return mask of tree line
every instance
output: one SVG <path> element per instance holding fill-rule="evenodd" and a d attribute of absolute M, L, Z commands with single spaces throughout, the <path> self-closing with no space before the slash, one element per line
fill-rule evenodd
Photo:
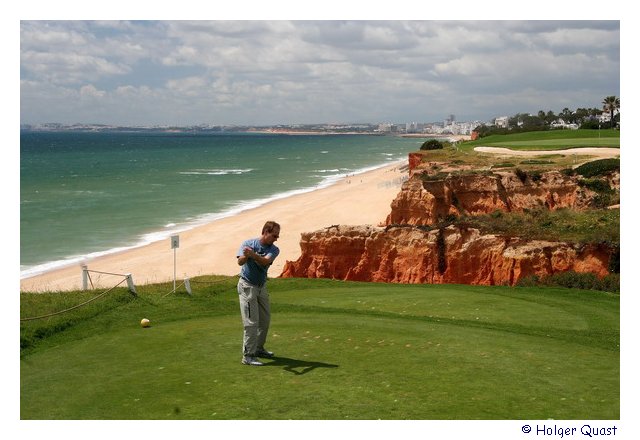
<path fill-rule="evenodd" d="M 483 125 L 476 127 L 475 131 L 482 137 L 491 134 L 510 133 L 522 131 L 539 131 L 551 129 L 554 121 L 561 119 L 567 124 L 574 124 L 578 126 L 582 129 L 595 129 L 604 128 L 599 121 L 599 116 L 605 112 L 610 115 L 610 120 L 607 128 L 614 128 L 619 127 L 620 119 L 620 98 L 615 96 L 606 96 L 602 102 L 602 108 L 579 108 L 574 111 L 566 108 L 557 114 L 550 110 L 548 111 L 540 110 L 537 114 L 523 113 L 519 113 L 508 118 L 508 128 L 500 128 L 494 125 Z"/>

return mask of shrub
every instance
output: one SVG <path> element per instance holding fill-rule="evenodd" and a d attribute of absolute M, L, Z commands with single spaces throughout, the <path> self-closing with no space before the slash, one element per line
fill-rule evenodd
<path fill-rule="evenodd" d="M 612 274 L 606 276 L 600 280 L 600 290 L 609 292 L 620 293 L 620 273 L 616 273 Z"/>
<path fill-rule="evenodd" d="M 594 290 L 611 292 L 616 293 L 620 292 L 620 274 L 609 274 L 602 278 L 598 278 L 594 273 L 579 273 L 571 271 L 567 271 L 543 277 L 535 275 L 524 277 L 517 282 L 516 286 L 521 287 L 534 287 L 538 286 L 547 287 L 561 287 L 588 290 Z"/>
<path fill-rule="evenodd" d="M 610 187 L 608 182 L 602 179 L 595 178 L 593 179 L 581 179 L 578 183 L 579 185 L 589 189 L 595 192 L 602 193 L 611 193 L 615 191 Z"/>
<path fill-rule="evenodd" d="M 609 262 L 608 269 L 610 273 L 619 275 L 620 271 L 620 248 L 619 244 L 616 244 L 613 249 L 611 253 Z"/>
<path fill-rule="evenodd" d="M 579 273 L 571 271 L 552 274 L 546 278 L 546 282 L 552 285 L 556 285 L 569 288 L 587 289 L 593 289 L 598 290 L 599 282 L 598 277 L 592 273 Z"/>
<path fill-rule="evenodd" d="M 590 179 L 581 179 L 578 183 L 579 185 L 597 193 L 593 202 L 593 207 L 598 208 L 605 208 L 616 203 L 619 203 L 619 196 L 615 189 L 611 188 L 608 182 L 605 179 L 594 178 Z"/>
<path fill-rule="evenodd" d="M 501 162 L 503 163 L 499 163 L 492 166 L 492 168 L 507 168 L 514 167 L 515 165 L 514 163 L 508 162 Z"/>
<path fill-rule="evenodd" d="M 620 159 L 611 158 L 609 159 L 603 159 L 590 162 L 584 164 L 580 166 L 575 169 L 576 173 L 588 178 L 590 177 L 601 176 L 613 171 L 620 171 Z"/>
<path fill-rule="evenodd" d="M 541 180 L 542 176 L 542 172 L 537 170 L 534 170 L 529 172 L 529 176 L 530 178 L 533 182 L 537 182 Z"/>
<path fill-rule="evenodd" d="M 435 139 L 431 139 L 426 141 L 425 141 L 420 148 L 422 150 L 432 150 L 443 149 L 444 145 L 439 141 Z"/>

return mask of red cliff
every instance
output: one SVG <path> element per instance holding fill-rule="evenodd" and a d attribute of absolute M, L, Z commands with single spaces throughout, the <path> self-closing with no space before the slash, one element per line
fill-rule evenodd
<path fill-rule="evenodd" d="M 302 253 L 297 262 L 287 261 L 281 277 L 334 278 L 344 280 L 408 283 L 450 283 L 496 285 L 512 285 L 528 275 L 545 276 L 567 271 L 596 274 L 601 277 L 607 274 L 612 251 L 604 245 L 575 245 L 567 243 L 524 239 L 488 234 L 482 235 L 478 229 L 455 226 L 439 229 L 431 226 L 450 216 L 490 214 L 497 210 L 508 212 L 543 209 L 554 210 L 562 208 L 582 210 L 593 205 L 596 193 L 580 185 L 578 178 L 555 171 L 543 172 L 499 172 L 450 169 L 443 164 L 421 162 L 422 154 L 409 155 L 410 176 L 391 205 L 391 211 L 386 220 L 386 228 L 367 226 L 336 226 L 302 234 L 300 245 Z M 614 176 L 609 179 L 610 186 L 619 188 L 619 177 Z"/>
<path fill-rule="evenodd" d="M 592 202 L 595 193 L 580 186 L 576 178 L 567 176 L 557 171 L 528 175 L 509 172 L 495 173 L 489 172 L 483 173 L 448 175 L 441 177 L 429 176 L 425 173 L 415 174 L 403 184 L 402 190 L 391 204 L 391 211 L 386 220 L 387 225 L 397 224 L 430 225 L 450 215 L 474 215 L 487 214 L 499 210 L 507 212 L 543 208 L 552 210 L 561 208 L 580 209 L 587 208 Z"/>
<path fill-rule="evenodd" d="M 441 230 L 412 227 L 333 226 L 322 230 L 302 234 L 301 245 L 302 255 L 296 262 L 287 261 L 281 277 L 331 278 L 345 280 L 408 283 L 453 283 L 491 285 L 513 285 L 523 277 L 530 275 L 543 276 L 565 271 L 588 272 L 603 276 L 607 274 L 610 252 L 605 246 L 578 246 L 565 243 L 511 238 L 495 235 L 481 235 L 477 229 L 450 226 Z"/>

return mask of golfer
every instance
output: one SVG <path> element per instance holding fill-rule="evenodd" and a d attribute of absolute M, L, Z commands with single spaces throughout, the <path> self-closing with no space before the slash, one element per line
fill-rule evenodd
<path fill-rule="evenodd" d="M 237 253 L 237 262 L 241 267 L 240 276 L 237 287 L 239 296 L 239 302 L 244 329 L 243 338 L 243 353 L 242 364 L 256 366 L 264 365 L 258 358 L 272 358 L 275 353 L 267 351 L 264 347 L 270 323 L 270 305 L 269 296 L 266 286 L 268 269 L 280 252 L 278 247 L 273 244 L 279 237 L 280 225 L 273 221 L 267 221 L 263 227 L 261 237 L 246 240 L 242 243 Z"/>

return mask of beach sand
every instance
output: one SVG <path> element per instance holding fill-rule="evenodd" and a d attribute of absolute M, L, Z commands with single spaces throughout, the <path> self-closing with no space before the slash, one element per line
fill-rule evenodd
<path fill-rule="evenodd" d="M 223 275 L 237 275 L 239 271 L 235 255 L 242 241 L 246 239 L 259 236 L 265 220 L 273 220 L 281 224 L 281 234 L 276 244 L 280 249 L 280 255 L 269 270 L 269 277 L 276 277 L 280 275 L 287 260 L 296 260 L 301 254 L 299 243 L 301 234 L 337 224 L 350 225 L 381 224 L 390 212 L 390 205 L 400 190 L 402 180 L 408 176 L 404 163 L 397 163 L 376 170 L 343 178 L 332 186 L 270 202 L 262 206 L 244 211 L 234 216 L 214 221 L 179 234 L 179 246 L 176 251 L 176 278 L 180 284 L 184 278 L 210 274 Z M 136 248 L 84 261 L 90 271 L 124 274 L 130 273 L 136 285 L 174 281 L 174 252 L 169 239 Z M 24 279 L 20 283 L 21 291 L 59 291 L 80 289 L 82 285 L 81 264 L 74 265 Z M 111 287 L 121 281 L 123 277 L 91 273 L 91 279 L 94 287 Z"/>

